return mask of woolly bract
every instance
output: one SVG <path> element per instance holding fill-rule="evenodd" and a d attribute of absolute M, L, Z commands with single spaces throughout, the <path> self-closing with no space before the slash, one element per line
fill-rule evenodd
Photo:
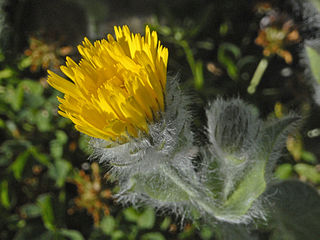
<path fill-rule="evenodd" d="M 59 114 L 72 120 L 75 125 L 76 129 L 92 137 L 124 143 L 128 141 L 130 137 L 137 137 L 141 134 L 149 132 L 148 123 L 153 122 L 159 118 L 159 113 L 164 111 L 164 101 L 166 81 L 166 74 L 168 55 L 168 50 L 161 45 L 154 30 L 151 34 L 148 25 L 145 30 L 145 38 L 138 34 L 131 34 L 128 26 L 114 27 L 116 40 L 109 34 L 106 40 L 96 41 L 93 45 L 86 37 L 78 49 L 82 57 L 79 64 L 68 57 L 65 66 L 61 66 L 61 71 L 73 81 L 71 82 L 50 71 L 49 72 L 48 82 L 51 86 L 64 93 L 64 98 L 58 98 L 61 104 Z"/>

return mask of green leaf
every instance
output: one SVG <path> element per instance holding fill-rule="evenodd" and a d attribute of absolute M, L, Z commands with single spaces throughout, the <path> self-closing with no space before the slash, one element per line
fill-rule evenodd
<path fill-rule="evenodd" d="M 62 159 L 59 159 L 55 160 L 54 164 L 49 166 L 49 176 L 55 180 L 56 182 L 56 186 L 60 188 L 65 184 L 65 181 L 72 167 L 71 163 L 70 163 L 67 161 Z"/>
<path fill-rule="evenodd" d="M 132 207 L 130 207 L 123 210 L 123 212 L 124 216 L 127 221 L 133 222 L 137 222 L 139 217 L 139 213 Z"/>
<path fill-rule="evenodd" d="M 50 148 L 51 156 L 56 159 L 61 159 L 63 155 L 63 145 L 67 142 L 68 138 L 65 132 L 61 130 L 57 130 L 56 133 L 56 139 L 51 141 L 50 144 Z"/>
<path fill-rule="evenodd" d="M 195 66 L 195 74 L 194 79 L 195 77 L 194 81 L 195 87 L 196 89 L 200 89 L 202 88 L 204 83 L 203 72 L 203 65 L 202 61 L 196 61 Z"/>
<path fill-rule="evenodd" d="M 40 163 L 46 166 L 49 166 L 50 162 L 47 155 L 44 154 L 39 152 L 36 147 L 31 147 L 29 151 L 30 151 L 31 155 Z"/>
<path fill-rule="evenodd" d="M 320 11 L 320 1 L 318 0 L 309 0 L 317 9 L 319 13 Z"/>
<path fill-rule="evenodd" d="M 139 227 L 143 229 L 150 229 L 154 226 L 155 220 L 155 214 L 153 209 L 151 208 L 146 208 L 139 217 L 137 222 L 138 226 Z"/>
<path fill-rule="evenodd" d="M 108 235 L 111 235 L 114 230 L 115 230 L 116 224 L 115 219 L 111 216 L 105 216 L 102 220 L 100 224 L 100 227 L 103 232 Z"/>
<path fill-rule="evenodd" d="M 50 121 L 51 120 L 49 115 L 48 111 L 44 110 L 40 110 L 42 111 L 37 111 L 36 115 L 35 113 L 35 118 L 36 124 L 40 132 L 45 132 L 51 130 L 51 126 L 52 128 Z"/>
<path fill-rule="evenodd" d="M 281 155 L 281 151 L 285 145 L 285 141 L 287 137 L 289 132 L 294 129 L 295 126 L 300 119 L 300 117 L 292 115 L 294 116 L 287 116 L 280 119 L 276 121 L 273 121 L 265 126 L 264 131 L 263 140 L 260 148 L 267 162 L 267 171 L 266 173 L 267 177 L 272 177 L 273 175 L 272 171 L 278 159 Z"/>
<path fill-rule="evenodd" d="M 235 80 L 238 78 L 239 72 L 239 71 L 235 63 L 235 59 L 237 59 L 240 57 L 241 53 L 240 49 L 235 45 L 230 43 L 224 43 L 220 45 L 218 49 L 218 61 L 226 67 L 227 69 L 228 74 L 231 79 Z M 231 52 L 231 57 L 230 55 Z"/>
<path fill-rule="evenodd" d="M 144 234 L 141 236 L 141 240 L 165 240 L 165 238 L 161 233 L 157 232 L 152 232 Z"/>
<path fill-rule="evenodd" d="M 25 97 L 25 105 L 27 105 L 29 109 L 30 108 L 38 109 L 38 108 L 42 107 L 45 101 L 45 97 L 44 99 L 43 94 L 44 89 L 42 85 L 37 81 L 26 79 L 22 81 L 21 81 L 18 86 L 19 88 L 23 89 Z"/>
<path fill-rule="evenodd" d="M 6 180 L 2 180 L 0 184 L 0 197 L 2 206 L 7 209 L 10 208 L 11 204 L 9 196 L 8 185 L 8 181 Z"/>
<path fill-rule="evenodd" d="M 291 164 L 287 163 L 283 164 L 282 164 L 278 166 L 275 172 L 275 176 L 279 179 L 284 180 L 290 178 L 290 177 L 292 174 L 293 170 L 293 166 Z"/>
<path fill-rule="evenodd" d="M 266 162 L 261 159 L 257 159 L 251 169 L 245 173 L 244 177 L 227 200 L 223 205 L 220 211 L 221 212 L 217 212 L 217 217 L 224 218 L 224 215 L 229 216 L 228 218 L 234 218 L 236 219 L 246 214 L 251 207 L 254 201 L 264 192 L 266 188 L 265 174 L 265 166 Z"/>
<path fill-rule="evenodd" d="M 211 228 L 207 226 L 205 226 L 201 229 L 200 233 L 201 239 L 206 240 L 208 240 L 212 238 L 213 232 Z"/>
<path fill-rule="evenodd" d="M 30 67 L 32 62 L 32 58 L 30 57 L 25 57 L 23 58 L 22 58 L 20 62 L 19 61 L 18 66 L 19 70 L 21 70 L 21 71 L 28 67 Z"/>
<path fill-rule="evenodd" d="M 4 79 L 12 77 L 14 75 L 14 71 L 10 68 L 6 68 L 0 71 L 0 79 Z"/>
<path fill-rule="evenodd" d="M 273 231 L 270 240 L 314 240 L 319 238 L 320 234 L 320 197 L 315 189 L 308 185 L 298 181 L 285 181 L 271 187 L 266 194 L 267 196 L 271 196 L 269 199 L 270 205 L 268 205 L 270 215 L 269 228 Z"/>
<path fill-rule="evenodd" d="M 294 169 L 300 176 L 304 177 L 315 184 L 320 183 L 320 173 L 315 166 L 310 165 L 302 163 L 301 163 L 294 165 Z"/>
<path fill-rule="evenodd" d="M 171 218 L 169 217 L 165 217 L 165 218 L 162 222 L 160 226 L 160 229 L 164 231 L 167 230 L 171 223 Z"/>
<path fill-rule="evenodd" d="M 303 150 L 301 153 L 301 159 L 305 161 L 310 163 L 315 164 L 317 163 L 317 158 L 312 152 L 306 151 Z"/>
<path fill-rule="evenodd" d="M 53 237 L 53 233 L 43 228 L 43 226 L 36 224 L 29 224 L 19 230 L 15 235 L 13 239 L 14 240 L 24 240 L 28 239 L 37 240 L 49 240 L 54 239 Z"/>
<path fill-rule="evenodd" d="M 19 85 L 18 87 L 14 87 L 11 85 L 7 87 L 6 92 L 6 99 L 5 99 L 7 103 L 11 106 L 14 111 L 18 111 L 21 109 L 23 102 L 24 93 L 23 88 Z"/>
<path fill-rule="evenodd" d="M 84 238 L 80 232 L 76 230 L 66 229 L 59 229 L 59 233 L 64 236 L 71 240 L 84 240 Z"/>
<path fill-rule="evenodd" d="M 113 232 L 112 235 L 112 240 L 115 240 L 122 239 L 126 236 L 124 232 L 120 230 L 117 230 Z"/>
<path fill-rule="evenodd" d="M 212 227 L 212 231 L 214 232 L 214 239 L 225 240 L 258 240 L 258 239 L 255 235 L 251 234 L 249 230 L 247 225 L 241 224 L 233 224 L 225 222 L 219 222 Z"/>
<path fill-rule="evenodd" d="M 306 52 L 309 60 L 310 67 L 311 73 L 312 71 L 313 76 L 318 83 L 319 85 L 320 83 L 320 66 L 319 68 L 320 60 L 320 54 L 313 48 L 307 45 L 305 45 Z"/>
<path fill-rule="evenodd" d="M 19 154 L 15 161 L 11 164 L 10 168 L 13 173 L 14 177 L 18 180 L 20 180 L 22 176 L 23 171 L 26 164 L 29 156 L 30 156 L 30 151 L 27 150 L 20 154 Z"/>
<path fill-rule="evenodd" d="M 55 231 L 56 227 L 55 226 L 55 218 L 50 195 L 46 194 L 45 194 L 38 196 L 37 203 L 38 205 L 41 209 L 41 213 L 43 222 L 45 226 L 48 230 Z"/>
<path fill-rule="evenodd" d="M 167 177 L 163 176 L 157 172 L 152 172 L 150 173 L 144 173 L 146 174 L 141 173 L 138 175 L 131 179 L 132 183 L 132 190 L 139 192 L 148 194 L 152 198 L 162 201 L 169 202 L 179 202 L 190 199 L 187 193 L 171 179 Z"/>
<path fill-rule="evenodd" d="M 38 205 L 32 204 L 27 204 L 23 205 L 20 209 L 20 214 L 21 214 L 28 218 L 33 218 L 37 217 L 41 215 L 41 209 Z"/>

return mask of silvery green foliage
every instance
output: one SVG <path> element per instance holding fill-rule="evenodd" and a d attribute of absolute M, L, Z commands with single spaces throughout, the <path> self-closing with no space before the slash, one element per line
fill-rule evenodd
<path fill-rule="evenodd" d="M 320 41 L 318 40 L 310 40 L 305 42 L 304 51 L 302 56 L 303 62 L 306 67 L 306 75 L 308 79 L 312 79 L 311 80 L 310 82 L 313 87 L 314 91 L 314 100 L 319 106 L 320 104 L 320 70 L 319 66 L 320 56 Z"/>
<path fill-rule="evenodd" d="M 320 60 L 320 11 L 320 1 L 316 0 L 301 0 L 297 1 L 291 1 L 293 6 L 294 11 L 299 12 L 304 22 L 299 27 L 302 31 L 309 32 L 304 38 L 302 55 L 301 59 L 301 63 L 306 69 L 305 74 L 307 78 L 311 80 L 309 83 L 313 88 L 314 93 L 313 94 L 314 101 L 320 106 L 320 73 L 318 64 Z"/>
<path fill-rule="evenodd" d="M 255 217 L 264 217 L 261 195 L 272 178 L 271 172 L 276 162 L 280 156 L 288 132 L 292 127 L 292 125 L 298 118 L 294 116 L 289 116 L 273 122 L 264 122 L 259 119 L 257 111 L 255 108 L 238 99 L 233 99 L 229 101 L 218 99 L 210 105 L 207 110 L 208 124 L 208 131 L 210 143 L 203 150 L 203 155 L 204 167 L 201 173 L 203 184 L 208 187 L 219 204 L 215 206 L 215 217 L 223 221 L 239 223 L 249 221 Z"/>
<path fill-rule="evenodd" d="M 209 143 L 201 147 L 195 147 L 193 135 L 190 128 L 191 116 L 187 109 L 190 101 L 181 91 L 176 80 L 172 79 L 168 81 L 166 100 L 166 110 L 158 122 L 149 125 L 149 135 L 143 135 L 124 144 L 111 146 L 112 143 L 96 139 L 91 140 L 94 150 L 93 157 L 99 159 L 100 163 L 109 163 L 111 177 L 118 181 L 120 190 L 116 197 L 121 203 L 130 203 L 136 205 L 144 203 L 163 211 L 169 210 L 184 218 L 201 218 L 209 222 L 221 221 L 231 223 L 248 223 L 254 217 L 264 218 L 264 213 L 261 196 L 271 178 L 271 171 L 277 159 L 281 156 L 280 151 L 288 131 L 297 118 L 290 116 L 274 122 L 266 123 L 259 119 L 256 109 L 238 99 L 227 101 L 219 99 L 210 104 L 207 110 Z M 197 154 L 201 166 L 196 169 L 192 162 Z"/>

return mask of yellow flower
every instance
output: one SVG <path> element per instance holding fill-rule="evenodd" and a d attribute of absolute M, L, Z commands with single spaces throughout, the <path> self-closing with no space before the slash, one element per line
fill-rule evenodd
<path fill-rule="evenodd" d="M 67 57 L 66 66 L 61 66 L 61 71 L 73 81 L 71 82 L 50 71 L 47 81 L 51 86 L 64 93 L 64 98 L 58 98 L 61 104 L 59 114 L 72 120 L 77 130 L 93 137 L 123 143 L 128 141 L 130 137 L 139 137 L 139 132 L 148 133 L 148 124 L 157 120 L 165 108 L 164 103 L 168 54 L 168 50 L 159 43 L 156 31 L 151 33 L 149 27 L 145 27 L 145 38 L 138 34 L 130 33 L 128 26 L 114 27 L 116 40 L 109 34 L 106 39 L 92 43 L 87 38 L 77 47 L 82 57 L 79 64 L 75 63 L 71 58 Z"/>

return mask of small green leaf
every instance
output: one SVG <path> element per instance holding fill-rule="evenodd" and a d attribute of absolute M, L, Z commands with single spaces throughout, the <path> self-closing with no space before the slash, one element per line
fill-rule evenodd
<path fill-rule="evenodd" d="M 315 184 L 320 183 L 320 173 L 316 168 L 315 166 L 310 165 L 302 163 L 301 163 L 294 165 L 294 169 L 300 176 L 304 177 Z"/>
<path fill-rule="evenodd" d="M 304 151 L 301 152 L 301 159 L 309 163 L 315 164 L 317 163 L 317 159 L 315 155 L 311 152 L 302 150 Z"/>
<path fill-rule="evenodd" d="M 147 208 L 147 209 L 143 211 L 141 215 L 139 217 L 137 223 L 140 228 L 146 229 L 150 229 L 154 226 L 155 220 L 155 214 L 153 209 L 151 208 Z"/>
<path fill-rule="evenodd" d="M 36 115 L 35 113 L 35 118 L 36 124 L 40 132 L 46 132 L 52 129 L 50 128 L 52 127 L 50 121 L 50 117 L 48 111 L 44 110 L 39 110 L 41 111 L 37 111 Z"/>
<path fill-rule="evenodd" d="M 19 70 L 23 70 L 28 67 L 31 66 L 32 60 L 32 58 L 30 57 L 24 57 L 18 64 L 18 66 Z"/>
<path fill-rule="evenodd" d="M 31 147 L 29 151 L 30 151 L 31 155 L 40 163 L 46 166 L 47 166 L 51 163 L 50 162 L 47 155 L 44 154 L 39 152 L 35 147 Z"/>
<path fill-rule="evenodd" d="M 0 197 L 2 206 L 7 209 L 10 208 L 11 205 L 9 196 L 8 185 L 8 181 L 4 180 L 2 180 L 0 184 Z"/>
<path fill-rule="evenodd" d="M 49 166 L 49 176 L 55 180 L 56 182 L 56 186 L 60 188 L 63 186 L 72 166 L 68 161 L 62 159 L 58 159 L 56 160 L 55 160 L 54 164 Z"/>
<path fill-rule="evenodd" d="M 309 60 L 310 65 L 310 69 L 313 75 L 313 76 L 318 83 L 319 85 L 320 83 L 320 69 L 319 65 L 320 61 L 320 54 L 313 48 L 307 45 L 305 45 L 306 52 Z"/>
<path fill-rule="evenodd" d="M 282 164 L 278 166 L 275 172 L 275 176 L 279 179 L 284 180 L 290 178 L 291 174 L 292 176 L 293 169 L 292 165 L 288 163 L 284 163 L 286 164 Z"/>
<path fill-rule="evenodd" d="M 59 229 L 59 233 L 64 236 L 71 240 L 84 240 L 84 238 L 80 232 L 76 230 L 66 229 Z"/>
<path fill-rule="evenodd" d="M 0 79 L 4 79 L 12 77 L 14 75 L 14 71 L 10 68 L 6 68 L 0 71 Z"/>
<path fill-rule="evenodd" d="M 270 217 L 269 227 L 272 231 L 270 238 L 270 240 L 312 240 L 318 239 L 320 235 L 320 227 L 319 229 L 320 222 L 319 218 L 320 214 L 320 197 L 316 190 L 308 185 L 298 181 L 284 181 L 271 187 L 266 194 L 268 196 L 273 196 L 267 201 L 271 204 L 266 208 L 270 211 L 269 217 Z"/>
<path fill-rule="evenodd" d="M 152 232 L 144 234 L 143 234 L 141 238 L 141 240 L 165 240 L 165 238 L 161 233 L 157 232 Z"/>
<path fill-rule="evenodd" d="M 29 155 L 30 155 L 30 151 L 27 150 L 20 154 L 19 154 L 15 161 L 11 164 L 10 169 L 12 170 L 14 177 L 18 180 L 20 180 L 22 176 L 23 171 L 28 159 Z"/>
<path fill-rule="evenodd" d="M 28 218 L 33 218 L 37 217 L 41 215 L 41 209 L 38 205 L 32 204 L 25 204 L 27 205 L 23 205 L 20 209 L 20 212 L 21 214 L 26 216 Z"/>
<path fill-rule="evenodd" d="M 139 213 L 132 207 L 128 207 L 130 208 L 127 208 L 124 210 L 123 211 L 124 216 L 127 221 L 133 222 L 137 222 L 139 217 Z"/>
<path fill-rule="evenodd" d="M 213 234 L 213 232 L 211 228 L 207 226 L 206 226 L 202 228 L 200 232 L 201 239 L 206 240 L 212 239 L 211 238 Z"/>
<path fill-rule="evenodd" d="M 224 204 L 221 210 L 221 212 L 217 213 L 217 217 L 222 217 L 223 219 L 225 214 L 231 218 L 237 218 L 242 216 L 246 214 L 251 207 L 254 201 L 264 192 L 266 188 L 265 174 L 265 161 L 256 159 L 256 162 L 248 172 L 246 172 L 244 178 L 240 182 L 228 199 Z"/>
<path fill-rule="evenodd" d="M 57 130 L 56 133 L 56 139 L 52 140 L 50 143 L 50 148 L 51 156 L 52 156 L 56 159 L 61 159 L 63 155 L 63 145 L 67 142 L 68 138 L 65 132 L 61 130 Z"/>
<path fill-rule="evenodd" d="M 55 224 L 55 218 L 50 195 L 46 194 L 45 194 L 38 196 L 37 203 L 40 208 L 41 208 L 41 212 L 42 218 L 44 224 L 47 229 L 53 231 L 56 229 Z"/>
<path fill-rule="evenodd" d="M 18 87 L 14 87 L 11 85 L 9 85 L 6 90 L 6 96 L 5 101 L 11 106 L 14 111 L 18 111 L 21 109 L 23 102 L 24 92 L 21 86 L 19 85 Z"/>
<path fill-rule="evenodd" d="M 196 61 L 195 66 L 195 74 L 194 78 L 196 79 L 194 79 L 195 83 L 194 81 L 195 87 L 196 89 L 200 89 L 202 88 L 204 83 L 203 72 L 203 65 L 202 61 Z"/>
<path fill-rule="evenodd" d="M 160 226 L 160 229 L 164 231 L 167 230 L 170 225 L 171 221 L 171 218 L 169 217 L 165 217 L 165 218 L 162 222 Z"/>
<path fill-rule="evenodd" d="M 49 240 L 54 239 L 53 232 L 47 230 L 43 228 L 44 227 L 38 224 L 28 224 L 22 228 L 18 231 L 17 232 L 13 238 L 13 240 L 24 240 L 28 239 L 37 240 Z"/>
<path fill-rule="evenodd" d="M 239 71 L 235 63 L 235 59 L 237 59 L 240 57 L 241 53 L 240 49 L 235 45 L 230 43 L 224 43 L 220 45 L 218 49 L 218 61 L 226 67 L 227 69 L 228 74 L 231 79 L 235 80 L 238 78 L 239 72 Z M 230 54 L 231 52 L 231 56 Z"/>
<path fill-rule="evenodd" d="M 116 224 L 115 219 L 111 216 L 105 216 L 102 220 L 100 224 L 100 227 L 103 232 L 108 235 L 111 235 L 114 230 L 115 230 Z"/>
<path fill-rule="evenodd" d="M 113 232 L 112 235 L 112 240 L 124 239 L 122 238 L 125 236 L 124 232 L 120 230 L 117 230 Z"/>
<path fill-rule="evenodd" d="M 314 5 L 318 11 L 319 13 L 320 11 L 320 1 L 318 0 L 309 0 L 313 5 L 314 3 Z"/>

